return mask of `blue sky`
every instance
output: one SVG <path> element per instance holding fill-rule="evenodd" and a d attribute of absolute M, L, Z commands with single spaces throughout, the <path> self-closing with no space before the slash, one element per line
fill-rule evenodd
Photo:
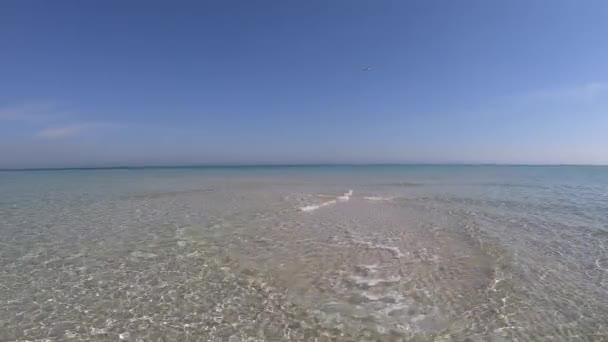
<path fill-rule="evenodd" d="M 0 167 L 35 167 L 253 163 L 455 163 L 567 163 L 608 164 L 608 1 L 517 1 L 341 1 L 7 1 L 0 1 Z"/>

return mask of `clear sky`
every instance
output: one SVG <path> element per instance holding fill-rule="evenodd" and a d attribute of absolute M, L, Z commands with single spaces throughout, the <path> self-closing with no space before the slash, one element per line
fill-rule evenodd
<path fill-rule="evenodd" d="M 577 163 L 608 164 L 608 0 L 413 1 L 328 0 L 224 1 L 63 1 L 4 0 L 0 2 L 0 167 L 35 167 L 255 163 L 455 163 Z"/>

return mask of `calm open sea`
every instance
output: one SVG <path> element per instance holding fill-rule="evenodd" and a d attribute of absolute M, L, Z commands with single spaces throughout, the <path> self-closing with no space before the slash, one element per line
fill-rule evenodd
<path fill-rule="evenodd" d="M 608 340 L 608 167 L 575 166 L 345 166 L 162 168 L 0 172 L 0 340 L 193 341 L 378 341 L 509 341 L 514 340 L 591 341 Z"/>

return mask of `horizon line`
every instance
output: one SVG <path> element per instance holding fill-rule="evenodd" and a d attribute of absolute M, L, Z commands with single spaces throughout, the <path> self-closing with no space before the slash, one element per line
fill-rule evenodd
<path fill-rule="evenodd" d="M 143 169 L 200 168 L 261 168 L 259 167 L 274 168 L 307 167 L 330 167 L 351 166 L 355 167 L 378 166 L 518 166 L 522 167 L 526 166 L 545 167 L 574 166 L 603 167 L 607 167 L 608 164 L 588 164 L 566 163 L 448 163 L 428 163 L 417 163 L 413 162 L 411 163 L 304 163 L 282 164 L 263 163 L 259 164 L 255 163 L 247 164 L 249 163 L 219 164 L 186 164 L 164 165 L 142 165 L 90 166 L 56 167 L 37 167 L 15 168 L 0 168 L 0 172 L 13 171 L 58 171 L 81 170 L 100 170 Z"/>

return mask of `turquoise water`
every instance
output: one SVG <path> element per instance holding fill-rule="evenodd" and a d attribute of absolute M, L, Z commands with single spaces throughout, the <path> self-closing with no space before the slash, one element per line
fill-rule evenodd
<path fill-rule="evenodd" d="M 19 171 L 0 171 L 0 336 L 0 340 L 196 340 L 241 341 L 292 340 L 384 340 L 494 341 L 526 340 L 608 340 L 608 166 L 385 166 L 230 167 Z"/>

